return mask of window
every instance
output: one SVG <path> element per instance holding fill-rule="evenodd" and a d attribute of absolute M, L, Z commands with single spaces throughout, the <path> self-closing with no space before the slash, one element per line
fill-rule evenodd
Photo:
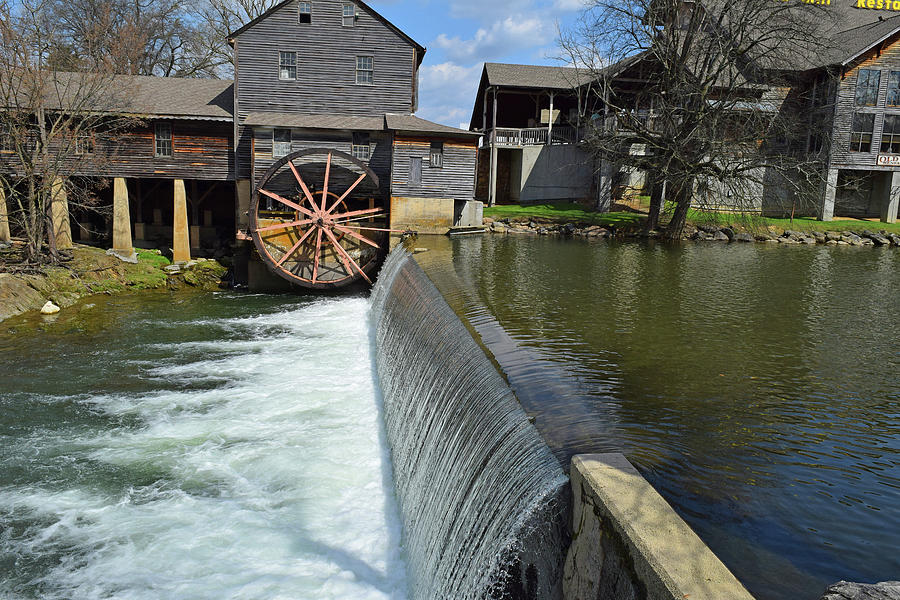
<path fill-rule="evenodd" d="M 5 152 L 9 152 L 13 151 L 13 144 L 12 137 L 8 134 L 2 133 L 0 136 L 0 151 Z"/>
<path fill-rule="evenodd" d="M 299 3 L 298 22 L 301 24 L 311 24 L 311 2 L 301 1 Z"/>
<path fill-rule="evenodd" d="M 850 150 L 856 152 L 871 152 L 875 114 L 856 113 L 853 117 L 851 132 Z"/>
<path fill-rule="evenodd" d="M 297 75 L 296 58 L 296 52 L 289 52 L 281 51 L 279 54 L 279 80 L 296 80 Z"/>
<path fill-rule="evenodd" d="M 431 142 L 430 149 L 430 166 L 434 168 L 441 168 L 443 165 L 443 142 Z"/>
<path fill-rule="evenodd" d="M 356 83 L 362 85 L 374 85 L 374 58 L 371 56 L 357 56 L 356 61 Z"/>
<path fill-rule="evenodd" d="M 355 5 L 351 4 L 343 4 L 342 21 L 342 25 L 346 27 L 350 27 L 354 26 L 356 18 L 356 9 Z"/>
<path fill-rule="evenodd" d="M 90 155 L 94 153 L 94 138 L 92 134 L 84 133 L 86 134 L 77 134 L 75 142 L 75 151 L 76 155 Z"/>
<path fill-rule="evenodd" d="M 858 74 L 856 93 L 856 105 L 861 106 L 874 106 L 877 104 L 881 70 L 863 69 L 859 69 Z"/>
<path fill-rule="evenodd" d="M 900 71 L 890 71 L 889 76 L 887 95 L 887 100 L 886 102 L 887 106 L 900 106 Z"/>
<path fill-rule="evenodd" d="M 291 153 L 291 129 L 275 129 L 273 132 L 273 158 L 280 158 Z"/>
<path fill-rule="evenodd" d="M 422 157 L 410 157 L 410 163 L 409 184 L 414 185 L 421 184 L 422 180 Z"/>
<path fill-rule="evenodd" d="M 172 126 L 168 123 L 157 123 L 155 126 L 155 157 L 169 157 L 173 156 L 173 145 Z"/>
<path fill-rule="evenodd" d="M 352 146 L 352 156 L 363 161 L 369 161 L 371 157 L 371 150 L 370 137 L 368 133 L 353 133 Z"/>
<path fill-rule="evenodd" d="M 900 115 L 884 115 L 884 125 L 881 144 L 881 153 L 900 154 Z"/>

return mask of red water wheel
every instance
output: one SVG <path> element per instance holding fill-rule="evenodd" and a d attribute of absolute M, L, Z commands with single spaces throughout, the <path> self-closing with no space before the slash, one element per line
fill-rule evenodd
<path fill-rule="evenodd" d="M 313 289 L 330 289 L 342 287 L 361 279 L 371 283 L 371 276 L 385 243 L 384 208 L 376 206 L 379 196 L 379 178 L 365 163 L 343 152 L 325 149 L 312 149 L 293 153 L 280 159 L 264 174 L 256 188 L 250 207 L 250 233 L 260 256 L 272 272 L 296 285 Z"/>

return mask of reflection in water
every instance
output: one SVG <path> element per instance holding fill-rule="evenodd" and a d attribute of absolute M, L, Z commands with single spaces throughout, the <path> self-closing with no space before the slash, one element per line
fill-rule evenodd
<path fill-rule="evenodd" d="M 692 244 L 665 246 L 506 236 L 479 236 L 460 239 L 420 238 L 416 244 L 432 250 L 416 256 L 453 307 L 464 316 L 494 356 L 546 440 L 565 463 L 576 452 L 623 451 L 757 597 L 798 600 L 818 598 L 825 586 L 838 580 L 877 581 L 900 577 L 900 365 L 895 329 L 900 316 L 900 252 L 882 249 Z"/>

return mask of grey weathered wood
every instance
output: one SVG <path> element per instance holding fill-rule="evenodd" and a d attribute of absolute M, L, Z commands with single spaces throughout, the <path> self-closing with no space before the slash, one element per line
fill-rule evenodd
<path fill-rule="evenodd" d="M 474 198 L 475 186 L 474 176 L 476 167 L 477 149 L 476 140 L 445 139 L 422 136 L 416 137 L 398 135 L 394 141 L 391 196 L 396 197 L 437 198 L 452 198 L 456 200 L 470 200 Z M 430 167 L 430 141 L 442 141 L 444 145 L 443 167 L 438 168 Z M 412 157 L 422 157 L 422 184 L 414 185 L 409 183 L 409 164 Z"/>

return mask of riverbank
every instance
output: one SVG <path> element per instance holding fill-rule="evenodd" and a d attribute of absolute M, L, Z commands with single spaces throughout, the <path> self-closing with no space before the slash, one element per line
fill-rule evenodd
<path fill-rule="evenodd" d="M 824 222 L 808 218 L 782 219 L 692 211 L 682 236 L 683 239 L 703 241 L 849 245 L 858 246 L 900 246 L 900 223 L 891 224 L 861 220 L 845 220 Z M 657 238 L 664 234 L 660 231 L 644 232 L 645 215 L 639 212 L 595 213 L 573 204 L 530 206 L 498 206 L 485 208 L 485 225 L 491 233 L 554 235 L 567 235 L 579 237 Z"/>
<path fill-rule="evenodd" d="M 174 290 L 183 287 L 203 289 L 219 289 L 227 268 L 215 261 L 202 259 L 183 264 L 174 265 L 156 250 L 139 250 L 137 264 L 126 263 L 98 248 L 80 245 L 65 253 L 64 259 L 60 265 L 25 268 L 21 266 L 22 243 L 14 240 L 11 245 L 0 247 L 0 321 L 19 314 L 40 310 L 48 301 L 63 309 L 73 305 L 80 299 L 97 294 L 113 294 L 133 290 L 144 290 L 168 287 Z"/>

